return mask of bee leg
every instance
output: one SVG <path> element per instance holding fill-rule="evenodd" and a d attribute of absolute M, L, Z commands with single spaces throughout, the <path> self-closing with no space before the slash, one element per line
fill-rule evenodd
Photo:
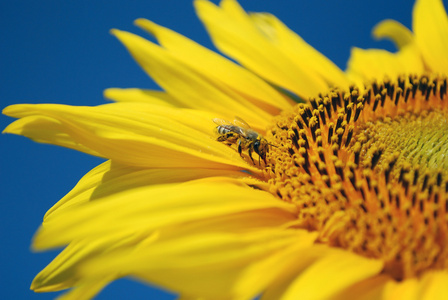
<path fill-rule="evenodd" d="M 266 157 L 266 152 L 262 152 L 259 154 L 259 158 L 262 158 L 263 162 L 264 160 L 265 166 L 267 164 Z"/>
<path fill-rule="evenodd" d="M 242 143 L 240 138 L 238 141 L 238 152 L 243 159 L 244 157 L 242 155 Z"/>
<path fill-rule="evenodd" d="M 254 164 L 255 164 L 252 156 L 253 148 L 254 147 L 249 147 L 248 152 L 249 156 L 251 159 L 253 163 Z"/>
<path fill-rule="evenodd" d="M 255 151 L 258 155 L 259 158 L 258 161 L 260 167 L 261 165 L 260 159 L 262 155 L 260 152 L 260 151 Z M 258 150 L 260 149 L 255 149 Z"/>

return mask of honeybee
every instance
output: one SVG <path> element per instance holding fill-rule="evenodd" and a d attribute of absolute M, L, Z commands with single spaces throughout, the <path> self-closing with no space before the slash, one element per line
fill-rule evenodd
<path fill-rule="evenodd" d="M 266 154 L 269 150 L 269 146 L 274 146 L 267 141 L 263 136 L 251 128 L 245 121 L 238 117 L 235 117 L 233 123 L 222 119 L 216 118 L 212 120 L 217 125 L 216 130 L 219 135 L 216 141 L 223 142 L 229 145 L 237 144 L 239 154 L 243 158 L 242 151 L 247 149 L 249 157 L 255 165 L 252 155 L 253 152 L 257 153 L 259 157 L 259 165 L 260 163 L 260 157 L 266 163 Z"/>

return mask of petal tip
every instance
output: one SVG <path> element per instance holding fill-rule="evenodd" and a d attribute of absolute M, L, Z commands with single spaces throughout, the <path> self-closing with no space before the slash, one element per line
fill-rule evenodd
<path fill-rule="evenodd" d="M 122 31 L 118 29 L 113 28 L 109 30 L 109 33 L 114 36 L 117 37 L 122 33 Z"/>
<path fill-rule="evenodd" d="M 151 24 L 155 24 L 155 23 L 147 19 L 143 18 L 139 18 L 135 20 L 134 20 L 133 24 L 139 27 L 146 26 L 144 25 Z"/>
<path fill-rule="evenodd" d="M 13 115 L 13 113 L 16 109 L 18 105 L 19 104 L 12 104 L 14 105 L 10 105 L 6 107 L 2 110 L 2 114 L 4 114 L 4 115 L 12 117 Z"/>
<path fill-rule="evenodd" d="M 134 25 L 144 30 L 155 37 L 157 30 L 160 26 L 153 22 L 147 19 L 141 18 L 139 18 L 134 21 Z"/>
<path fill-rule="evenodd" d="M 108 88 L 103 91 L 103 97 L 106 99 L 113 99 L 112 96 L 114 93 L 115 92 L 121 90 L 120 88 Z"/>

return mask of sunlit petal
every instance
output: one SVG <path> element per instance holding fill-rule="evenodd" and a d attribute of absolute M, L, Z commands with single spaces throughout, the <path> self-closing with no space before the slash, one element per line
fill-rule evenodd
<path fill-rule="evenodd" d="M 250 72 L 215 53 L 186 38 L 179 34 L 145 19 L 138 19 L 135 23 L 155 36 L 160 44 L 179 60 L 187 64 L 191 68 L 213 80 L 220 82 L 236 92 L 245 96 L 234 98 L 246 106 L 250 106 L 251 100 L 255 103 L 264 103 L 279 109 L 285 109 L 290 107 L 291 103 L 278 92 L 264 81 Z"/>
<path fill-rule="evenodd" d="M 236 101 L 240 96 L 222 83 L 213 80 L 186 64 L 174 54 L 136 35 L 126 32 L 118 30 L 111 31 L 127 48 L 136 60 L 149 75 L 169 94 L 186 107 L 207 110 L 226 115 L 230 118 L 236 115 L 244 115 L 248 119 L 259 124 L 269 119 L 271 115 L 266 112 L 249 103 L 243 99 L 242 103 Z"/>
<path fill-rule="evenodd" d="M 128 166 L 108 161 L 95 168 L 85 175 L 71 191 L 51 208 L 47 212 L 44 219 L 44 222 L 55 215 L 60 213 L 66 209 L 85 204 L 91 201 L 97 200 L 112 194 L 148 185 L 156 185 L 183 182 L 200 178 L 215 176 L 243 177 L 244 173 L 239 171 L 231 170 L 201 169 L 197 168 L 191 169 L 150 169 Z"/>
<path fill-rule="evenodd" d="M 192 111 L 190 117 L 182 111 L 176 111 L 181 121 L 177 121 L 156 113 L 164 110 L 168 116 L 173 110 L 166 111 L 169 107 L 158 107 L 142 103 L 117 103 L 95 107 L 76 107 L 50 104 L 34 105 L 21 105 L 11 106 L 5 109 L 3 113 L 19 118 L 23 118 L 24 122 L 14 123 L 6 128 L 5 132 L 24 135 L 41 142 L 52 143 L 62 134 L 63 138 L 67 136 L 72 140 L 70 144 L 81 145 L 77 150 L 88 148 L 87 153 L 97 153 L 101 156 L 134 166 L 163 168 L 171 166 L 200 167 L 202 160 L 204 168 L 223 167 L 223 163 L 245 168 L 245 163 L 239 159 L 238 154 L 227 147 L 215 141 L 209 136 L 215 126 L 212 120 L 213 114 Z M 58 130 L 44 130 L 53 126 L 54 122 L 60 124 Z M 30 122 L 35 120 L 35 116 L 39 117 L 40 123 Z"/>
<path fill-rule="evenodd" d="M 202 181 L 187 183 L 180 185 L 147 186 L 130 190 L 125 192 L 112 194 L 99 201 L 94 201 L 90 205 L 76 207 L 47 220 L 36 236 L 34 243 L 35 249 L 41 249 L 61 246 L 68 243 L 74 239 L 81 239 L 84 235 L 99 236 L 109 232 L 116 232 L 141 231 L 150 232 L 161 227 L 193 220 L 258 209 L 271 208 L 280 208 L 293 213 L 294 206 L 277 201 L 268 193 L 260 191 L 255 191 L 247 187 L 224 182 L 220 180 L 215 181 Z M 241 202 L 239 197 L 243 197 L 245 201 Z"/>
<path fill-rule="evenodd" d="M 448 74 L 448 58 L 446 54 L 448 51 L 448 18 L 442 0 L 417 0 L 415 4 L 413 15 L 413 30 L 415 34 L 415 39 L 422 54 L 424 60 L 427 66 L 430 70 L 444 74 Z"/>
<path fill-rule="evenodd" d="M 262 31 L 272 44 L 276 46 L 297 68 L 303 68 L 312 76 L 316 78 L 322 77 L 330 86 L 348 87 L 349 82 L 345 74 L 330 60 L 307 43 L 298 35 L 291 30 L 273 15 L 269 14 L 254 13 L 250 15 L 254 23 L 260 31 Z"/>
<path fill-rule="evenodd" d="M 320 91 L 327 88 L 325 81 L 309 72 L 304 68 L 293 64 L 289 58 L 272 44 L 268 38 L 257 27 L 235 0 L 224 0 L 219 7 L 205 0 L 196 0 L 195 5 L 198 15 L 206 27 L 210 35 L 218 48 L 223 52 L 236 60 L 246 67 L 275 85 L 282 87 L 304 98 L 315 95 Z"/>
<path fill-rule="evenodd" d="M 330 253 L 305 270 L 296 280 L 295 279 L 282 298 L 286 300 L 301 298 L 306 298 L 311 296 L 317 299 L 325 299 L 349 286 L 379 273 L 382 268 L 382 262 L 368 259 L 343 251 L 334 251 L 334 253 Z"/>

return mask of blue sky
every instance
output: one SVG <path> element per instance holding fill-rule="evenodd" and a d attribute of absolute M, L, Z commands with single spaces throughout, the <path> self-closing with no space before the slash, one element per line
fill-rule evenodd
<path fill-rule="evenodd" d="M 175 30 L 212 49 L 214 49 L 194 11 L 191 0 L 91 1 L 86 0 L 68 1 L 2 1 L 0 5 L 0 33 L 2 44 L 0 48 L 0 107 L 16 103 L 60 103 L 74 105 L 96 105 L 104 103 L 102 92 L 107 87 L 129 87 L 158 88 L 134 62 L 120 43 L 107 32 L 113 27 L 147 36 L 131 24 L 135 18 L 144 17 Z M 29 248 L 32 237 L 46 211 L 72 188 L 83 175 L 103 160 L 56 146 L 37 144 L 25 138 L 11 135 L 2 135 L 0 139 L 1 231 L 2 244 L 0 248 L 2 299 L 53 299 L 57 294 L 36 294 L 28 289 L 33 278 L 58 252 L 32 253 Z M 260 0 L 240 0 L 241 5 L 248 11 L 264 11 L 273 13 L 312 45 L 344 69 L 352 46 L 364 48 L 379 47 L 394 50 L 390 42 L 376 42 L 371 37 L 371 28 L 382 19 L 393 18 L 410 27 L 413 3 L 408 0 L 353 1 L 330 0 L 301 1 L 293 0 L 266 1 Z M 175 297 L 139 283 L 124 279 L 111 284 L 96 299 L 174 299 Z M 4 128 L 12 119 L 1 115 L 0 127 Z"/>

